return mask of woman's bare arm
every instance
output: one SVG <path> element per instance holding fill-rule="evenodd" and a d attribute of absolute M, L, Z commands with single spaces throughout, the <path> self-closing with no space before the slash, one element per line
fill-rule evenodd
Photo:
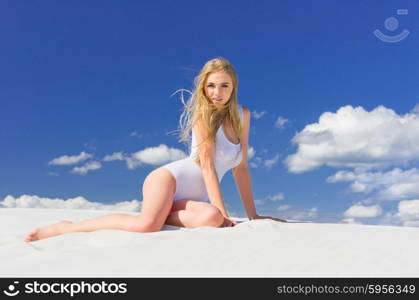
<path fill-rule="evenodd" d="M 215 155 L 215 147 L 214 143 L 201 144 L 206 138 L 206 134 L 203 128 L 197 122 L 193 129 L 195 133 L 196 140 L 199 147 L 201 167 L 204 180 L 210 202 L 219 209 L 222 214 L 225 218 L 229 218 L 224 202 L 222 194 L 218 176 L 216 171 L 214 159 Z"/>
<path fill-rule="evenodd" d="M 287 222 L 284 220 L 273 217 L 265 216 L 260 216 L 257 214 L 254 202 L 252 187 L 252 182 L 250 172 L 248 165 L 247 153 L 250 127 L 250 113 L 249 108 L 243 107 L 244 113 L 243 130 L 240 138 L 242 146 L 242 160 L 240 164 L 232 170 L 232 172 L 244 206 L 248 215 L 249 219 L 270 219 L 281 222 Z"/>
<path fill-rule="evenodd" d="M 244 116 L 242 124 L 242 133 L 240 138 L 242 150 L 242 160 L 240 164 L 232 170 L 233 176 L 235 180 L 236 184 L 238 190 L 247 214 L 250 219 L 254 219 L 257 215 L 253 197 L 252 185 L 251 180 L 250 171 L 248 165 L 247 152 L 248 154 L 248 145 L 250 122 L 250 112 L 247 107 L 243 107 Z"/>

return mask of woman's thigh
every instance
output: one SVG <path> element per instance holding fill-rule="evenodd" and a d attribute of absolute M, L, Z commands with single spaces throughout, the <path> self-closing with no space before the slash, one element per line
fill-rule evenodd
<path fill-rule="evenodd" d="M 173 203 L 173 199 L 176 188 L 176 182 L 172 175 L 167 169 L 160 168 L 151 172 L 144 181 L 142 189 L 143 199 L 140 217 L 144 220 L 163 226 L 166 219 L 171 210 Z"/>
<path fill-rule="evenodd" d="M 197 212 L 201 212 L 207 209 L 211 209 L 216 207 L 211 204 L 206 202 L 188 199 L 181 199 L 183 200 L 178 200 L 174 202 L 172 207 L 170 213 L 181 210 L 187 210 Z"/>
<path fill-rule="evenodd" d="M 181 200 L 175 201 L 169 214 L 164 224 L 177 226 L 182 227 L 193 228 L 201 226 L 208 226 L 219 227 L 223 222 L 224 218 L 218 208 L 211 204 L 206 202 L 185 199 Z"/>

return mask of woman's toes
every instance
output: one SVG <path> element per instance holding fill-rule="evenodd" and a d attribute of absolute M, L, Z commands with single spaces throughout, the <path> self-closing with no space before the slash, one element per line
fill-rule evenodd
<path fill-rule="evenodd" d="M 28 234 L 27 234 L 25 238 L 25 242 L 29 242 L 32 241 L 37 240 L 37 233 L 38 229 L 36 229 L 34 230 Z"/>
<path fill-rule="evenodd" d="M 37 229 L 31 232 L 26 236 L 25 241 L 29 242 L 47 238 L 51 237 L 65 233 L 68 226 L 69 225 L 73 223 L 74 222 L 68 221 L 64 221 L 53 224 L 40 228 Z"/>

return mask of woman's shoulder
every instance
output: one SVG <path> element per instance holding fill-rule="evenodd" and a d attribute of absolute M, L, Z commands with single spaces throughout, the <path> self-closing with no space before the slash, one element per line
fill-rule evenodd
<path fill-rule="evenodd" d="M 250 111 L 248 107 L 243 105 L 240 105 L 239 103 L 239 110 L 241 110 L 241 113 L 245 116 L 249 115 L 250 113 Z"/>
<path fill-rule="evenodd" d="M 240 109 L 244 110 L 247 110 L 248 112 L 249 108 L 247 106 L 240 104 L 238 104 L 239 111 Z"/>

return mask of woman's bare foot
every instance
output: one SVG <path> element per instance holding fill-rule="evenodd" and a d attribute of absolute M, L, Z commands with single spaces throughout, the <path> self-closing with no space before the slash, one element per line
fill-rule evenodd
<path fill-rule="evenodd" d="M 47 238 L 62 234 L 66 232 L 66 228 L 68 228 L 68 224 L 69 225 L 74 223 L 70 221 L 62 221 L 57 223 L 53 224 L 40 228 L 38 228 L 29 233 L 25 238 L 25 242 L 30 242 Z"/>

